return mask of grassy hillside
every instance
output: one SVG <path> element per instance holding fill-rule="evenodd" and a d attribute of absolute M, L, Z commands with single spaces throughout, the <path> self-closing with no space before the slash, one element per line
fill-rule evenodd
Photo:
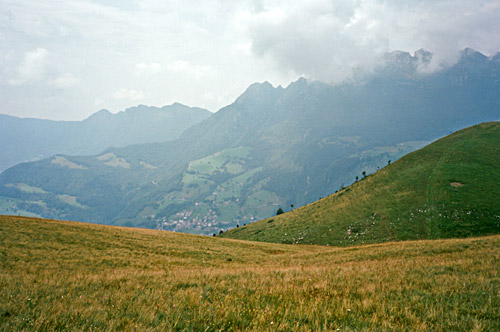
<path fill-rule="evenodd" d="M 407 156 L 341 191 L 304 207 L 279 216 L 264 220 L 226 232 L 221 236 L 243 239 L 273 242 L 292 243 L 327 244 L 341 246 L 400 240 L 463 237 L 500 233 L 500 127 L 500 123 L 493 121 L 459 131 Z"/>
<path fill-rule="evenodd" d="M 491 331 L 500 329 L 500 236 L 457 240 L 402 242 L 342 249 L 323 246 L 297 246 L 239 241 L 149 230 L 120 228 L 98 225 L 2 216 L 0 222 L 0 329 L 4 331 L 336 331 Z"/>

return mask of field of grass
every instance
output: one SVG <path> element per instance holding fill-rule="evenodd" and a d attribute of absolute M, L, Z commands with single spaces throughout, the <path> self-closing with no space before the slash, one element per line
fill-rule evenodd
<path fill-rule="evenodd" d="M 407 155 L 396 162 L 336 193 L 299 209 L 226 232 L 221 236 L 249 240 L 283 243 L 326 244 L 338 246 L 346 246 L 402 240 L 453 238 L 493 234 L 500 234 L 500 129 L 500 122 L 490 122 L 465 129 L 443 138 L 417 151 Z"/>
<path fill-rule="evenodd" d="M 402 242 L 348 248 L 258 243 L 149 230 L 122 228 L 80 223 L 0 216 L 0 331 L 499 331 L 500 324 L 500 236 L 454 240 Z"/>

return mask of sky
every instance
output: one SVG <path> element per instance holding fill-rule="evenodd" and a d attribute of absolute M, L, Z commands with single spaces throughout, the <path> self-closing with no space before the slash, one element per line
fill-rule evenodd
<path fill-rule="evenodd" d="M 305 1 L 283 0 L 74 0 L 0 0 L 0 113 L 17 116 L 62 120 L 81 120 L 104 108 L 114 113 L 139 104 L 161 106 L 178 102 L 215 111 L 231 103 L 252 83 L 266 81 L 274 85 L 287 85 L 301 76 L 334 84 L 341 83 L 360 70 L 369 72 L 381 64 L 385 53 L 395 50 L 412 52 L 423 48 L 433 53 L 433 68 L 439 69 L 456 61 L 460 50 L 470 47 L 490 56 L 500 51 L 500 0 L 313 0 Z"/>

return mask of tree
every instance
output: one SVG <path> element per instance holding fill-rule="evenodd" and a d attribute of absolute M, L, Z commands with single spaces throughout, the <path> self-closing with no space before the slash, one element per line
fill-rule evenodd
<path fill-rule="evenodd" d="M 284 213 L 283 209 L 281 207 L 279 208 L 278 209 L 276 213 L 276 215 L 279 215 Z"/>
<path fill-rule="evenodd" d="M 363 171 L 362 174 L 363 178 L 367 177 L 366 176 L 366 171 Z"/>

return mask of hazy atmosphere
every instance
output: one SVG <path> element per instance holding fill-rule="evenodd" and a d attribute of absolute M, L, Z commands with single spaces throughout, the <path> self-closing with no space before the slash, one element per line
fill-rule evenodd
<path fill-rule="evenodd" d="M 230 103 L 251 83 L 266 80 L 275 85 L 286 85 L 300 76 L 336 84 L 349 78 L 356 72 L 369 70 L 379 64 L 385 53 L 394 50 L 413 52 L 421 47 L 434 53 L 430 71 L 454 63 L 460 49 L 471 47 L 489 56 L 500 50 L 500 1 L 476 0 L 452 1 L 404 1 L 359 0 L 341 1 L 314 0 L 300 3 L 285 1 L 160 1 L 156 0 L 136 1 L 66 1 L 0 0 L 0 87 L 1 113 L 17 116 L 67 120 L 82 120 L 103 107 L 115 113 L 133 105 L 143 104 L 160 106 L 177 102 L 207 108 L 213 112 Z"/>
<path fill-rule="evenodd" d="M 0 331 L 250 331 L 254 332 L 389 331 L 441 332 L 500 331 L 500 37 L 500 0 L 205 0 L 0 0 L 0 311 Z"/>

